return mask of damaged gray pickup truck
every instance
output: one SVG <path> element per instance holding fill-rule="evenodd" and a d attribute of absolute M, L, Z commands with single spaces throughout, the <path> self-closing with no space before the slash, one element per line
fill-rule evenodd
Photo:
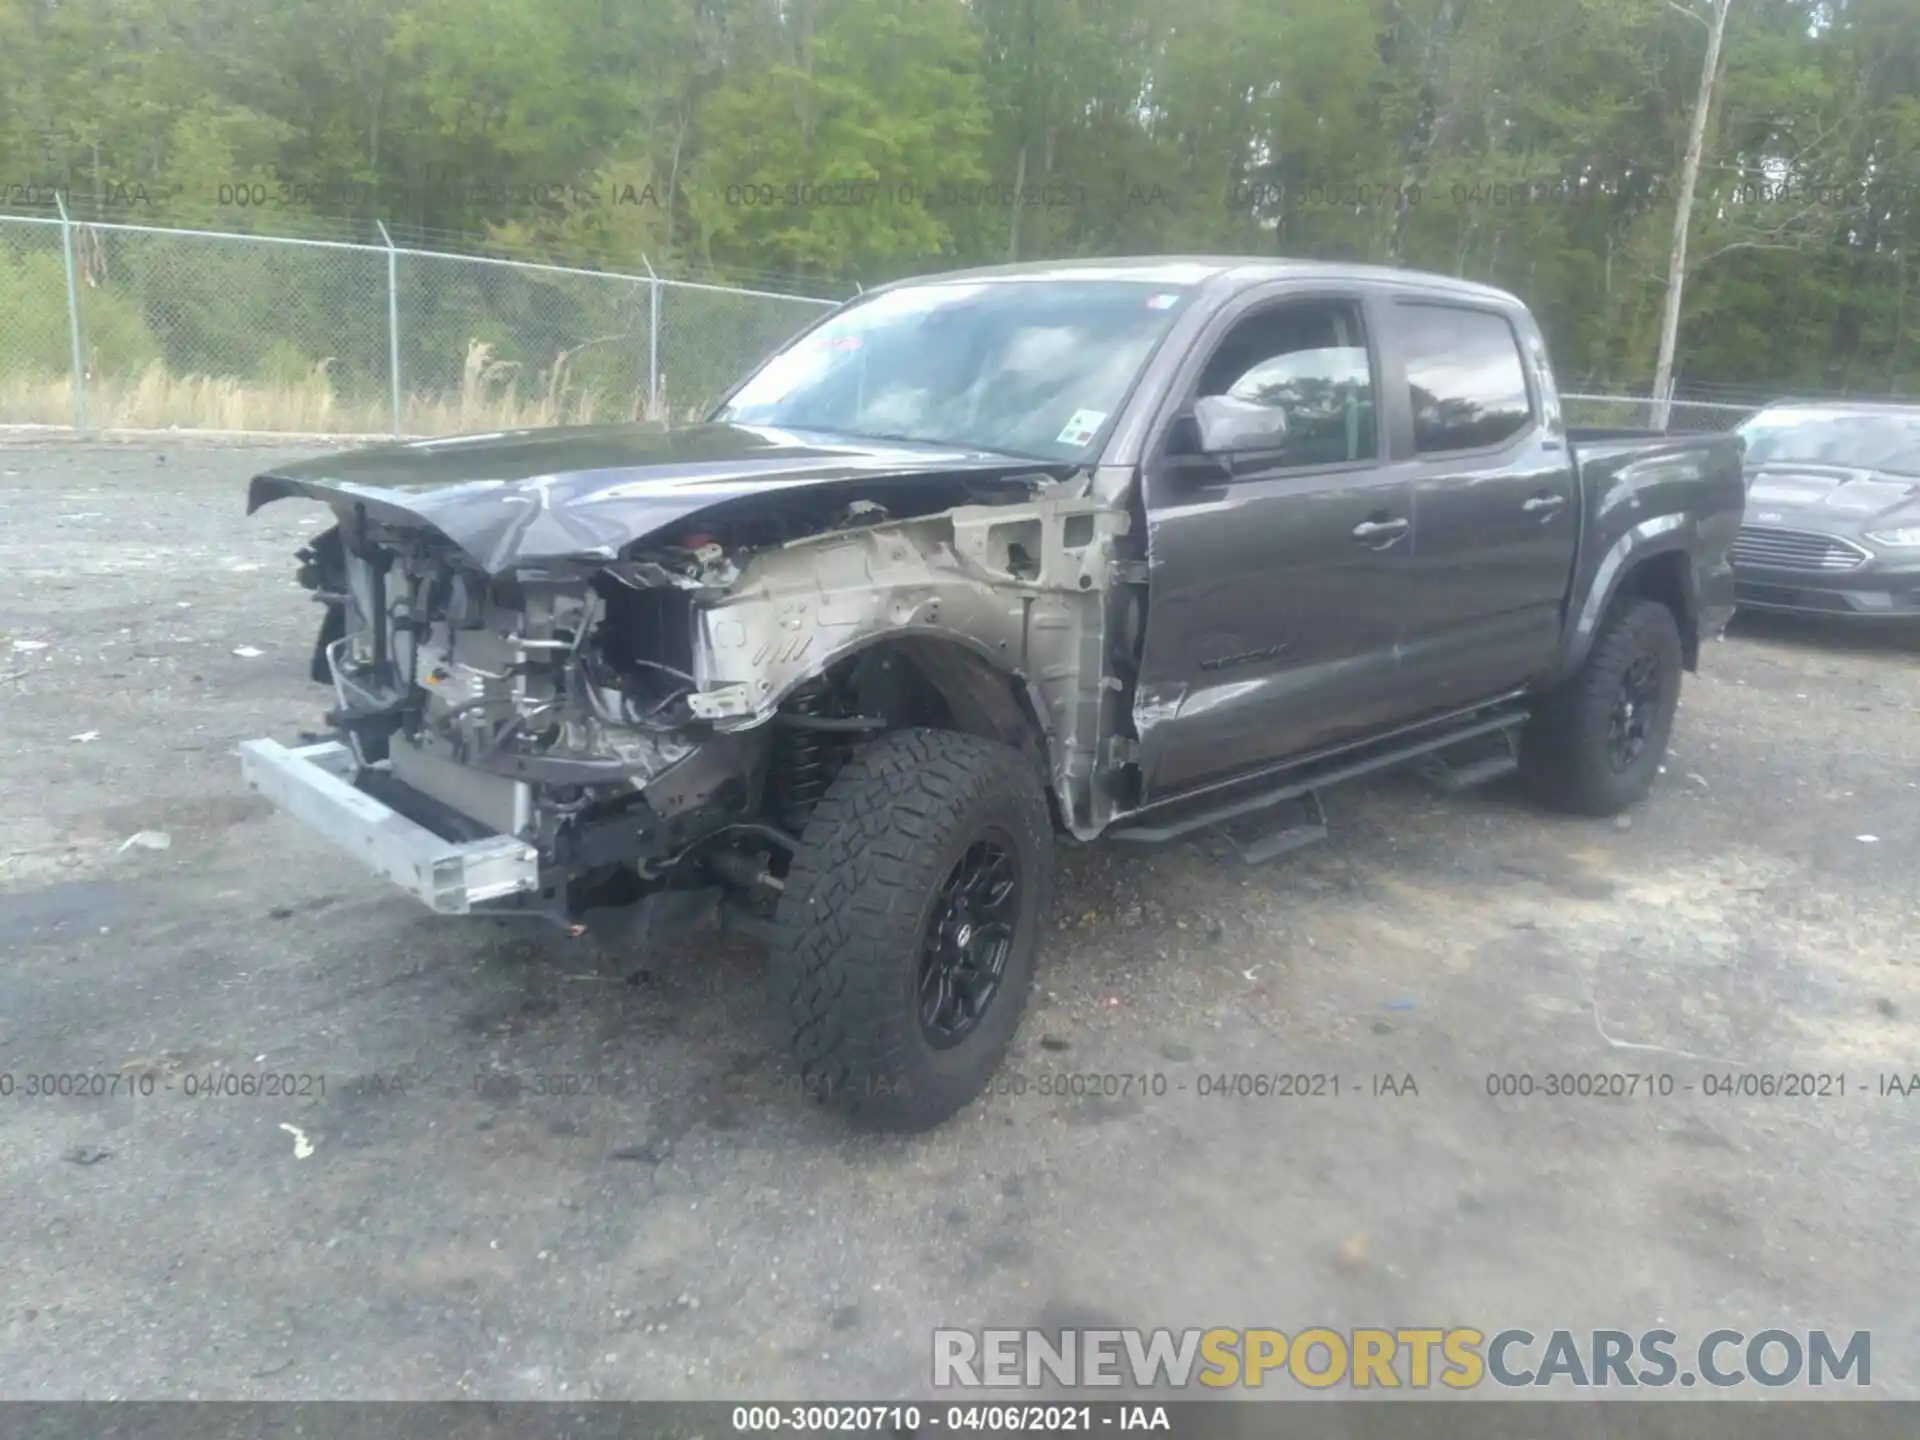
<path fill-rule="evenodd" d="M 441 913 L 532 916 L 640 946 L 717 919 L 766 938 L 777 1027 L 807 1085 L 875 1127 L 925 1130 L 974 1099 L 1001 1061 L 1027 1002 L 1052 884 L 1055 836 L 1159 844 L 1209 831 L 1257 862 L 1324 834 L 1325 787 L 1391 765 L 1417 766 L 1448 790 L 1518 769 L 1550 805 L 1610 815 L 1649 790 L 1670 734 L 1681 677 L 1732 612 L 1730 549 L 1744 506 L 1739 439 L 1568 430 L 1540 331 L 1509 294 L 1439 276 L 1291 261 L 1177 258 L 1028 265 L 903 281 L 842 306 L 763 363 L 700 425 L 579 427 L 397 444 L 278 468 L 252 481 L 249 510 L 294 495 L 327 503 L 338 521 L 302 553 L 301 581 L 325 607 L 313 673 L 335 696 L 325 743 L 243 745 L 245 778 L 280 806 Z"/>

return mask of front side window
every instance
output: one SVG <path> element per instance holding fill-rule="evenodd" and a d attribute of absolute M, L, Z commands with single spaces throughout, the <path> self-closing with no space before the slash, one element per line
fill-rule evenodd
<path fill-rule="evenodd" d="M 1344 303 L 1311 303 L 1282 306 L 1260 311 L 1235 325 L 1209 360 L 1197 391 L 1200 397 L 1215 395 L 1283 412 L 1286 428 L 1275 452 L 1276 464 L 1295 466 L 1357 463 L 1378 457 L 1370 356 L 1357 308 Z"/>
<path fill-rule="evenodd" d="M 1415 450 L 1421 455 L 1482 449 L 1507 442 L 1522 433 L 1532 421 L 1532 409 L 1520 349 L 1510 323 L 1496 313 L 1451 306 L 1407 303 L 1396 308 L 1395 318 L 1400 334 L 1413 413 Z"/>
<path fill-rule="evenodd" d="M 1003 452 L 1053 461 L 1084 459 L 1190 297 L 1190 288 L 1156 281 L 1051 279 L 932 282 L 889 290 L 848 308 L 766 362 L 712 418 L 733 423 Z"/>

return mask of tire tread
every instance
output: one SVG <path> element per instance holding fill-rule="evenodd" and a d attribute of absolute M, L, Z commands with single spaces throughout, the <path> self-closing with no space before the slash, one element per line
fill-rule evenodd
<path fill-rule="evenodd" d="M 1628 601 L 1614 609 L 1580 669 L 1539 707 L 1522 734 L 1521 769 L 1536 797 L 1553 809 L 1601 817 L 1615 815 L 1646 795 L 1666 750 L 1679 688 L 1681 645 L 1679 629 L 1671 609 L 1657 601 L 1641 598 Z M 1639 770 L 1616 774 L 1608 765 L 1605 754 L 1607 717 L 1626 667 L 1649 646 L 1656 648 L 1671 680 L 1672 690 L 1648 747 L 1652 754 Z"/>
<path fill-rule="evenodd" d="M 930 1129 L 972 1099 L 980 1087 L 900 1083 L 913 1067 L 907 1053 L 918 1018 L 900 1003 L 902 954 L 918 952 L 917 921 L 926 898 L 946 875 L 940 864 L 953 836 L 977 815 L 1010 810 L 1012 823 L 1040 837 L 1025 904 L 1033 916 L 1027 957 L 1015 952 L 996 1006 L 1024 1007 L 1034 949 L 1051 890 L 1051 820 L 1030 764 L 1012 748 L 960 732 L 910 728 L 885 734 L 855 753 L 809 815 L 776 912 L 768 986 L 776 1020 L 805 1087 L 874 1129 Z M 1010 1029 L 978 1081 L 983 1085 L 1011 1037 Z"/>

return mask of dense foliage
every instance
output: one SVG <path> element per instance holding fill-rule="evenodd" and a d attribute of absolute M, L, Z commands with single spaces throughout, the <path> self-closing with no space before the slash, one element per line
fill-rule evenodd
<path fill-rule="evenodd" d="M 515 252 L 632 271 L 711 276 L 832 295 L 904 273 L 1019 257 L 1171 251 L 1225 251 L 1377 259 L 1484 278 L 1520 291 L 1543 315 L 1561 368 L 1576 386 L 1645 387 L 1653 371 L 1681 165 L 1706 43 L 1705 0 L 591 0 L 0 0 L 0 178 L 6 209 L 25 209 L 58 185 L 95 217 L 301 233 L 379 217 L 412 238 L 480 235 Z M 1694 216 L 1678 368 L 1680 382 L 1892 392 L 1920 383 L 1909 256 L 1920 235 L 1920 5 L 1913 0 L 1734 0 Z M 0 252 L 0 297 L 49 258 Z"/>

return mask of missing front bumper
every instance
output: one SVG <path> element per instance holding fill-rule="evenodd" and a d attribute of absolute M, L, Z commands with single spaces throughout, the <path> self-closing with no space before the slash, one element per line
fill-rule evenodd
<path fill-rule="evenodd" d="M 440 914 L 466 914 L 488 902 L 539 889 L 540 858 L 536 849 L 511 836 L 499 835 L 464 842 L 448 840 L 353 785 L 356 762 L 349 748 L 334 741 L 290 749 L 267 738 L 240 744 L 242 774 L 251 789 Z"/>

